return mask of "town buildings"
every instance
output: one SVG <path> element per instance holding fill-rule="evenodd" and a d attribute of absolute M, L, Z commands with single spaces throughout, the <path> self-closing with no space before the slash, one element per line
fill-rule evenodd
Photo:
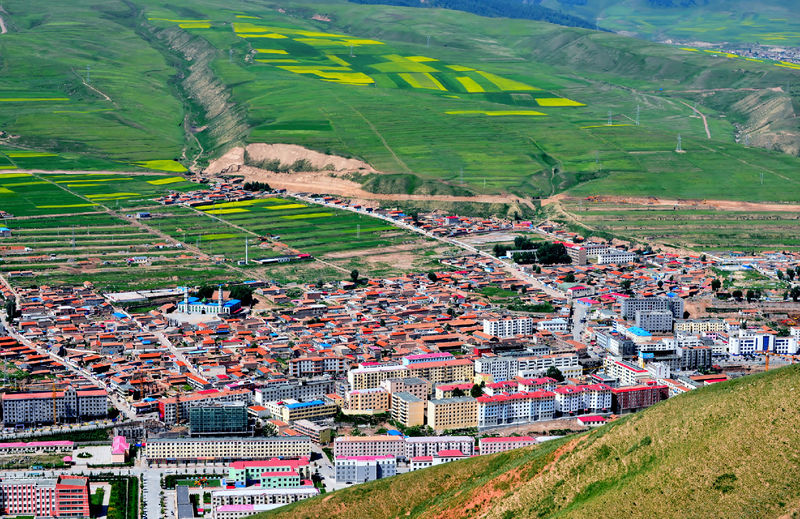
<path fill-rule="evenodd" d="M 61 475 L 56 478 L 21 478 L 17 479 L 7 478 L 0 480 L 0 513 L 13 516 L 22 515 L 34 516 L 38 518 L 90 518 L 89 497 L 90 493 L 88 477 Z"/>

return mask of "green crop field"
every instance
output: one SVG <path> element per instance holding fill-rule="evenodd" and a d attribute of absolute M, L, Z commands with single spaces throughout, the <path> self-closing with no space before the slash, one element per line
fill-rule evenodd
<path fill-rule="evenodd" d="M 321 151 L 362 158 L 382 172 L 401 176 L 380 182 L 371 174 L 357 179 L 377 192 L 501 193 L 546 196 L 578 186 L 578 193 L 637 194 L 786 201 L 790 186 L 800 180 L 796 126 L 797 90 L 790 85 L 798 72 L 780 64 L 659 45 L 610 34 L 519 20 L 492 20 L 453 11 L 352 4 L 342 0 L 293 2 L 281 11 L 255 4 L 232 5 L 215 0 L 156 0 L 110 1 L 98 6 L 88 0 L 55 6 L 40 0 L 8 0 L 4 5 L 9 32 L 0 38 L 5 74 L 0 96 L 0 128 L 15 136 L 14 149 L 55 155 L 32 157 L 0 156 L 0 168 L 127 170 L 142 168 L 180 173 L 182 166 L 199 167 L 234 145 L 258 142 L 299 144 Z M 753 144 L 779 151 L 742 147 L 737 141 L 754 129 Z M 751 181 L 763 168 L 772 181 L 756 185 Z M 679 133 L 687 154 L 673 155 Z M 702 120 L 692 109 L 707 116 L 709 139 Z M 783 107 L 764 115 L 764 105 Z M 750 94 L 759 98 L 739 103 Z"/>
<path fill-rule="evenodd" d="M 564 208 L 590 229 L 602 231 L 643 244 L 662 244 L 708 252 L 738 251 L 793 250 L 800 249 L 798 234 L 800 222 L 794 212 L 716 210 L 712 208 L 700 208 L 694 209 L 682 207 L 675 210 L 662 206 L 571 201 L 563 204 Z"/>

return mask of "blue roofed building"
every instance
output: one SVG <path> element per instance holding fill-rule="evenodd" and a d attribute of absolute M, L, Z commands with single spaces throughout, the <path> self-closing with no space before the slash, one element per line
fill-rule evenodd
<path fill-rule="evenodd" d="M 190 297 L 185 289 L 183 300 L 177 304 L 177 311 L 181 313 L 190 314 L 220 315 L 228 315 L 236 313 L 242 309 L 241 301 L 237 299 L 223 299 L 221 290 L 218 291 L 219 297 L 214 300 L 201 299 L 197 297 Z"/>

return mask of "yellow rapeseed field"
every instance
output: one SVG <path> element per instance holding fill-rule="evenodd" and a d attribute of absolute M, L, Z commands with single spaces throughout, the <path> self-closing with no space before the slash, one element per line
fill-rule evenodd
<path fill-rule="evenodd" d="M 550 107 L 569 107 L 586 106 L 585 104 L 572 100 L 565 98 L 536 98 L 536 101 L 539 106 Z"/>
<path fill-rule="evenodd" d="M 151 160 L 149 161 L 143 161 L 135 162 L 134 165 L 145 168 L 164 171 L 182 173 L 188 171 L 181 163 L 171 160 Z"/>
<path fill-rule="evenodd" d="M 147 183 L 153 185 L 164 185 L 186 181 L 183 177 L 174 176 L 172 177 L 168 177 L 162 178 L 155 180 L 148 180 Z"/>

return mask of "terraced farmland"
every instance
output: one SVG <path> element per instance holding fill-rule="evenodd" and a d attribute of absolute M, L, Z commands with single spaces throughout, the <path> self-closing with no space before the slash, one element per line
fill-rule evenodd
<path fill-rule="evenodd" d="M 123 290 L 135 285 L 140 288 L 161 286 L 166 282 L 193 281 L 197 283 L 223 280 L 232 277 L 233 273 L 223 266 L 209 265 L 199 262 L 195 254 L 185 250 L 180 243 L 165 240 L 160 236 L 134 224 L 129 220 L 105 213 L 84 215 L 42 217 L 27 219 L 10 219 L 5 222 L 13 231 L 13 236 L 0 241 L 2 259 L 0 269 L 11 283 L 24 286 L 34 284 L 79 284 L 89 278 L 97 287 Z M 146 264 L 137 264 L 127 261 L 135 257 L 147 257 Z M 20 276 L 20 271 L 32 272 L 34 277 Z"/>
<path fill-rule="evenodd" d="M 663 244 L 700 251 L 739 251 L 794 250 L 800 249 L 800 217 L 796 212 L 780 211 L 730 211 L 702 208 L 694 209 L 681 207 L 674 210 L 661 206 L 656 206 L 572 201 L 564 205 L 567 210 L 588 227 L 645 244 Z"/>

